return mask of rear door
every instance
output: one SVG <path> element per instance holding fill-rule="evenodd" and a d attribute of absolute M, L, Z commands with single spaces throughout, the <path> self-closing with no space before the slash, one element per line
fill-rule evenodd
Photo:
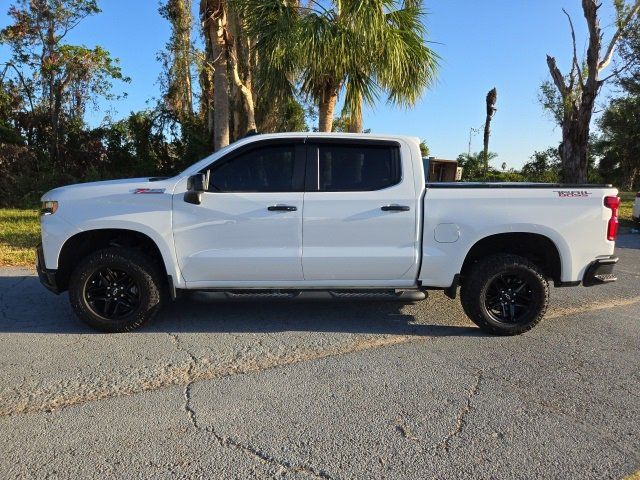
<path fill-rule="evenodd" d="M 304 138 L 278 141 L 255 142 L 218 160 L 207 168 L 210 173 L 209 191 L 202 194 L 200 206 L 185 202 L 182 194 L 175 195 L 173 219 L 175 245 L 179 264 L 185 281 L 200 286 L 233 286 L 286 283 L 303 280 L 301 261 L 302 245 L 302 221 L 305 155 Z"/>
<path fill-rule="evenodd" d="M 311 137 L 307 142 L 306 192 L 304 200 L 302 265 L 305 281 L 335 281 L 337 285 L 376 285 L 376 281 L 408 280 L 416 278 L 418 258 L 418 211 L 410 149 L 399 142 L 370 140 L 350 141 L 342 139 L 315 139 Z"/>

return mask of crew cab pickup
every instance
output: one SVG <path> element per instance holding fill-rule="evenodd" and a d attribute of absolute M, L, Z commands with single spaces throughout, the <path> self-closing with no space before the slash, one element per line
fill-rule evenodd
<path fill-rule="evenodd" d="M 613 281 L 614 254 L 619 198 L 612 186 L 509 183 L 426 183 L 418 139 L 401 136 L 306 133 L 251 135 L 198 162 L 173 178 L 142 178 L 71 185 L 50 191 L 42 197 L 42 243 L 38 250 L 37 269 L 42 283 L 56 294 L 68 290 L 71 304 L 80 318 L 97 329 L 113 332 L 132 330 L 150 319 L 164 302 L 187 290 L 292 295 L 313 289 L 349 296 L 380 294 L 401 300 L 409 289 L 419 293 L 438 288 L 454 299 L 459 289 L 462 305 L 468 317 L 485 331 L 512 336 L 529 330 L 543 318 L 549 301 L 549 281 L 556 286 L 590 286 Z"/>

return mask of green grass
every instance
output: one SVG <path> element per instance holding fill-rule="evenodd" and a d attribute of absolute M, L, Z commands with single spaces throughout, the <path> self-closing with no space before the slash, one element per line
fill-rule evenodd
<path fill-rule="evenodd" d="M 37 210 L 12 209 L 0 209 L 0 266 L 35 266 L 35 249 L 40 240 L 40 233 L 39 218 Z M 632 206 L 635 200 L 636 192 L 619 192 L 622 200 L 619 215 L 620 225 L 626 227 L 635 226 L 632 217 Z"/>
<path fill-rule="evenodd" d="M 632 212 L 633 204 L 635 200 L 636 192 L 620 192 L 619 195 L 622 201 L 620 206 L 619 217 L 619 222 L 621 226 L 630 227 L 638 225 L 636 224 L 634 225 L 632 218 Z"/>
<path fill-rule="evenodd" d="M 0 209 L 0 266 L 35 266 L 35 249 L 40 240 L 40 229 L 38 212 L 35 210 L 11 209 Z"/>

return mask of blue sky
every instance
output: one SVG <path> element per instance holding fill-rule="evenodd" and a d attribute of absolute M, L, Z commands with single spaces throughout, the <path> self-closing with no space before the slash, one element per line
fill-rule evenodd
<path fill-rule="evenodd" d="M 579 0 L 427 0 L 424 7 L 430 12 L 426 19 L 429 40 L 435 42 L 432 46 L 442 59 L 437 82 L 411 110 L 388 105 L 382 100 L 373 108 L 364 109 L 364 125 L 373 132 L 415 135 L 426 140 L 434 156 L 453 159 L 460 153 L 467 152 L 470 128 L 483 126 L 485 111 L 485 94 L 494 86 L 498 91 L 498 110 L 493 122 L 490 149 L 498 154 L 495 165 L 505 162 L 511 167 L 520 167 L 534 151 L 557 145 L 561 132 L 542 110 L 536 99 L 540 83 L 547 78 L 546 53 L 556 56 L 561 70 L 567 71 L 571 57 L 570 35 L 566 18 L 561 11 L 563 7 L 572 15 L 576 29 L 579 52 L 585 50 L 587 36 Z M 158 0 L 101 0 L 99 4 L 103 13 L 87 19 L 70 34 L 67 41 L 89 46 L 102 45 L 120 60 L 124 73 L 132 78 L 132 83 L 117 88 L 127 92 L 127 98 L 110 104 L 100 103 L 100 110 L 88 113 L 88 121 L 94 125 L 100 123 L 108 109 L 114 119 L 146 107 L 150 99 L 159 95 L 157 78 L 161 67 L 155 58 L 169 37 L 168 23 L 158 15 Z M 613 13 L 610 0 L 604 0 L 601 15 L 606 40 L 611 36 Z M 0 28 L 8 23 L 6 12 L 11 0 L 0 0 Z M 472 137 L 472 152 L 481 149 L 482 133 Z M 7 57 L 8 51 L 0 46 L 0 63 Z M 600 100 L 606 99 L 606 90 Z"/>

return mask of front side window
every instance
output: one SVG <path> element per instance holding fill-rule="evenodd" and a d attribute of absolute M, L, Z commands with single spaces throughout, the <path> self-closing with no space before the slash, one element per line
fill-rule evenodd
<path fill-rule="evenodd" d="M 318 183 L 319 191 L 337 192 L 342 191 L 371 191 L 383 189 L 399 183 L 401 179 L 400 155 L 397 147 L 387 146 L 338 145 L 319 145 Z"/>
<path fill-rule="evenodd" d="M 209 190 L 213 192 L 285 192 L 294 191 L 295 145 L 279 145 L 268 147 L 260 147 L 241 154 L 218 166 L 212 165 Z"/>

